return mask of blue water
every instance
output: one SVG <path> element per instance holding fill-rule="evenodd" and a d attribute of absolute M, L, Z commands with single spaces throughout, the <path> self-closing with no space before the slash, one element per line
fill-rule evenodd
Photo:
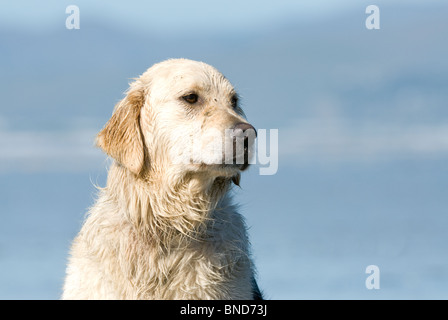
<path fill-rule="evenodd" d="M 252 227 L 251 232 L 260 276 L 261 286 L 265 288 L 268 296 L 275 299 L 406 299 L 447 298 L 448 263 L 447 232 L 448 221 L 447 210 L 448 172 L 444 161 L 425 160 L 409 160 L 396 163 L 378 164 L 372 166 L 346 165 L 329 168 L 312 166 L 298 169 L 284 168 L 278 174 L 263 182 L 264 177 L 254 176 L 247 183 L 241 199 L 248 202 L 245 210 Z M 380 268 L 380 290 L 367 290 L 365 286 L 365 268 L 373 264 Z"/>
<path fill-rule="evenodd" d="M 259 176 L 255 167 L 244 175 L 241 183 L 242 189 L 235 189 L 235 197 L 247 219 L 260 286 L 270 299 L 446 299 L 448 295 L 446 286 L 448 282 L 447 213 L 448 170 L 442 161 L 424 160 L 369 166 L 355 166 L 283 168 L 275 176 Z M 105 171 L 71 174 L 59 173 L 19 174 L 2 174 L 0 186 L 2 222 L 0 226 L 0 299 L 56 299 L 60 296 L 70 242 L 79 230 L 86 210 L 94 202 L 95 190 L 92 182 L 104 185 Z M 372 264 L 380 268 L 380 290 L 367 290 L 365 268 Z"/>

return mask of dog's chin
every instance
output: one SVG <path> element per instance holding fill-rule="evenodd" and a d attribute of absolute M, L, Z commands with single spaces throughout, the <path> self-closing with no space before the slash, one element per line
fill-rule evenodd
<path fill-rule="evenodd" d="M 202 163 L 198 164 L 195 164 L 193 170 L 197 172 L 201 172 L 209 174 L 216 177 L 225 177 L 230 178 L 240 173 L 241 172 L 246 170 L 250 166 L 247 163 L 243 164 L 213 164 Z"/>
<path fill-rule="evenodd" d="M 248 169 L 249 165 L 249 159 L 246 153 L 244 155 L 237 157 L 236 156 L 231 159 L 226 159 L 223 155 L 222 159 L 205 158 L 201 160 L 197 159 L 187 164 L 187 167 L 183 167 L 183 171 L 195 172 L 208 175 L 211 177 L 225 177 L 230 178 L 235 176 Z"/>

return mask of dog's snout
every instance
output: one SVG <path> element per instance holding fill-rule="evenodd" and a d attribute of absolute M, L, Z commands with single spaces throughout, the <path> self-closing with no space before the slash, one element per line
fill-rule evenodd
<path fill-rule="evenodd" d="M 232 128 L 233 132 L 233 135 L 232 135 L 234 139 L 238 137 L 246 137 L 247 139 L 248 134 L 254 134 L 254 137 L 258 136 L 257 135 L 256 129 L 250 124 L 249 123 L 241 122 L 242 123 L 238 123 Z"/>

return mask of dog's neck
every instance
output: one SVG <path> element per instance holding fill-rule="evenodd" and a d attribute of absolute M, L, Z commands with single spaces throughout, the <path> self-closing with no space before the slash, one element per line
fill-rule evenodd
<path fill-rule="evenodd" d="M 137 231 L 147 236 L 149 240 L 162 244 L 169 244 L 176 247 L 189 240 L 199 240 L 207 235 L 207 226 L 212 218 L 212 213 L 231 186 L 231 178 L 211 178 L 205 174 L 193 173 L 170 179 L 166 176 L 174 177 L 174 175 L 167 175 L 150 173 L 142 177 L 137 176 L 124 167 L 114 163 L 110 169 L 106 191 L 110 195 L 114 195 L 120 206 L 125 208 L 126 218 L 133 224 Z"/>

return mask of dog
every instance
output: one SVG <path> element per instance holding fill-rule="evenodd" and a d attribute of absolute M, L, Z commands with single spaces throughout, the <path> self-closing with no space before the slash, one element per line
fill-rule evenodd
<path fill-rule="evenodd" d="M 255 271 L 245 222 L 232 201 L 229 192 L 234 184 L 239 185 L 240 173 L 248 168 L 256 129 L 247 122 L 234 87 L 220 72 L 206 63 L 185 59 L 169 59 L 154 65 L 131 83 L 124 99 L 117 104 L 110 119 L 97 136 L 96 143 L 113 161 L 109 169 L 106 187 L 100 188 L 96 203 L 90 209 L 81 230 L 72 243 L 62 295 L 62 299 L 242 299 L 263 299 L 255 278 Z"/>

